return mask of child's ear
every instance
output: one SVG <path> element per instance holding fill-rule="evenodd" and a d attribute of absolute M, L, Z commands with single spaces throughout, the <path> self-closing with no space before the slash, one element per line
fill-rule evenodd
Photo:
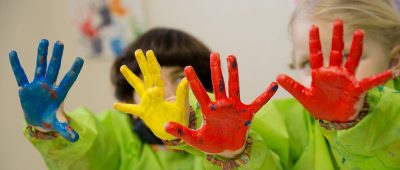
<path fill-rule="evenodd" d="M 400 64 L 400 44 L 398 44 L 394 46 L 391 51 L 390 55 L 390 59 L 389 68 L 391 68 Z"/>

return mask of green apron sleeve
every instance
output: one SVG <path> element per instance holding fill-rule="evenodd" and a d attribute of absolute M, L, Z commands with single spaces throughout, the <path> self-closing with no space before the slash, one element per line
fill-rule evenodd
<path fill-rule="evenodd" d="M 394 89 L 397 91 L 400 91 L 400 77 L 398 77 L 394 79 L 393 82 Z"/>
<path fill-rule="evenodd" d="M 25 137 L 38 149 L 47 165 L 49 169 L 117 169 L 121 158 L 120 153 L 121 148 L 116 139 L 116 137 L 112 131 L 118 129 L 111 125 L 111 112 L 106 112 L 101 115 L 100 119 L 98 118 L 88 110 L 84 108 L 80 108 L 75 111 L 67 114 L 70 116 L 71 120 L 70 125 L 80 134 L 80 139 L 74 143 L 70 143 L 60 136 L 51 140 L 47 140 L 37 139 L 30 136 L 28 130 L 24 130 Z M 121 123 L 121 127 L 127 124 Z"/>
<path fill-rule="evenodd" d="M 400 169 L 400 94 L 391 88 L 390 89 L 390 85 L 385 87 L 375 88 L 369 91 L 367 99 L 370 106 L 370 109 L 367 116 L 356 125 L 350 129 L 338 131 L 334 130 L 323 130 L 325 135 L 329 141 L 335 158 L 339 165 L 343 169 Z"/>
<path fill-rule="evenodd" d="M 279 99 L 268 102 L 256 115 L 251 126 L 254 131 L 263 138 L 265 144 L 272 152 L 276 153 L 279 158 L 280 163 L 284 169 L 325 169 L 323 170 L 335 169 L 335 166 L 331 159 L 329 148 L 326 143 L 317 123 L 314 121 L 297 101 L 293 99 Z"/>
<path fill-rule="evenodd" d="M 261 137 L 257 133 L 250 131 L 248 135 L 252 138 L 253 142 L 250 148 L 249 156 L 250 158 L 246 164 L 241 165 L 238 169 L 259 169 L 278 170 L 282 169 L 279 159 L 278 155 L 276 154 L 266 146 Z M 213 169 L 217 170 L 221 169 L 221 167 L 212 163 L 207 160 L 207 155 L 200 151 L 185 143 L 170 147 L 172 149 L 182 150 L 195 156 L 201 158 L 203 164 L 202 166 L 206 169 Z M 222 159 L 221 157 L 218 158 Z"/>

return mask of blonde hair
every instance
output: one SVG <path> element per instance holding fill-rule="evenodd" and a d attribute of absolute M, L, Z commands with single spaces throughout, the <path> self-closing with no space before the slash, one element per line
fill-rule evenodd
<path fill-rule="evenodd" d="M 400 0 L 322 0 L 301 0 L 293 14 L 289 26 L 289 30 L 291 31 L 294 22 L 300 15 L 305 17 L 308 19 L 314 19 L 326 21 L 333 21 L 337 19 L 342 19 L 348 31 L 352 32 L 356 29 L 362 29 L 366 32 L 366 36 L 382 43 L 391 50 L 395 45 L 400 44 L 400 24 L 399 7 L 398 5 Z"/>

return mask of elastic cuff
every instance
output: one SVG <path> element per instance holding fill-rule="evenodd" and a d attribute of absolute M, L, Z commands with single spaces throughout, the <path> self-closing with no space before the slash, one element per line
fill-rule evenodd
<path fill-rule="evenodd" d="M 351 121 L 345 122 L 338 122 L 334 121 L 318 120 L 321 127 L 322 127 L 328 130 L 334 129 L 337 130 L 343 130 L 348 129 L 355 126 L 356 125 L 367 115 L 368 115 L 370 107 L 368 102 L 367 100 L 367 96 L 366 96 L 361 110 L 355 119 Z"/>
<path fill-rule="evenodd" d="M 221 169 L 234 169 L 239 168 L 239 167 L 248 163 L 250 159 L 250 151 L 253 140 L 251 137 L 248 137 L 246 141 L 245 148 L 243 152 L 235 157 L 230 159 L 225 159 L 218 156 L 214 155 L 207 154 L 207 161 L 217 166 L 221 167 Z"/>
<path fill-rule="evenodd" d="M 28 131 L 30 136 L 37 139 L 46 140 L 50 140 L 54 139 L 58 137 L 58 133 L 54 131 L 48 132 L 42 132 L 37 130 L 31 126 L 29 125 L 28 124 L 26 128 Z"/>

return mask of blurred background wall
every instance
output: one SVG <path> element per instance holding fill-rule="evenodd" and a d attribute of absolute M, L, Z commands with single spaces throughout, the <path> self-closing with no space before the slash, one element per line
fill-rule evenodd
<path fill-rule="evenodd" d="M 8 52 L 12 49 L 17 51 L 28 78 L 32 80 L 36 59 L 37 44 L 41 38 L 47 38 L 51 43 L 48 51 L 52 50 L 53 42 L 57 40 L 63 41 L 65 45 L 62 66 L 59 77 L 63 76 L 70 67 L 75 57 L 80 56 L 84 57 L 85 64 L 78 79 L 71 90 L 65 102 L 66 111 L 71 111 L 80 106 L 86 106 L 94 112 L 110 109 L 115 101 L 112 87 L 110 83 L 109 72 L 113 57 L 107 57 L 92 59 L 82 56 L 77 39 L 79 38 L 71 23 L 68 15 L 67 0 L 56 1 L 52 0 L 33 1 L 29 0 L 0 0 L 0 131 L 0 169 L 47 169 L 39 153 L 22 135 L 23 123 L 24 118 L 18 97 L 18 88 L 8 60 Z M 226 62 L 225 57 L 229 54 L 236 54 L 240 69 L 240 83 L 243 102 L 250 102 L 268 86 L 270 82 L 274 81 L 276 75 L 283 72 L 293 75 L 293 73 L 289 68 L 291 46 L 287 31 L 287 26 L 293 6 L 291 0 L 278 1 L 266 0 L 216 0 L 191 1 L 183 0 L 141 0 L 144 17 L 143 27 L 144 31 L 155 26 L 163 26 L 181 29 L 197 37 L 212 49 L 221 52 L 223 69 L 226 78 Z M 281 88 L 274 98 L 280 98 L 290 96 Z"/>

